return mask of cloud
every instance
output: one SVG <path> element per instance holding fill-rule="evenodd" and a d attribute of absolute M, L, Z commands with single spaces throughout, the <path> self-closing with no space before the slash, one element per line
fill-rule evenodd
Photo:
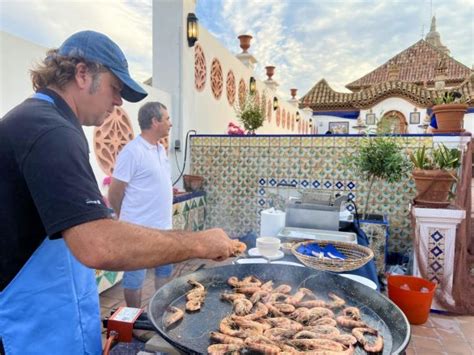
<path fill-rule="evenodd" d="M 283 97 L 289 97 L 289 88 L 299 88 L 298 95 L 302 96 L 317 82 L 324 77 L 335 90 L 346 91 L 345 85 L 368 73 L 420 39 L 430 30 L 431 13 L 436 14 L 438 31 L 442 41 L 450 50 L 453 57 L 469 67 L 474 63 L 474 5 L 472 0 L 433 1 L 432 10 L 429 0 L 198 0 L 196 10 L 200 23 L 233 53 L 240 52 L 237 36 L 245 33 L 254 36 L 250 52 L 257 58 L 256 77 L 265 80 L 265 65 L 276 65 L 275 80 L 280 83 L 280 92 Z M 130 71 L 140 80 L 145 80 L 152 75 L 152 0 L 91 0 L 69 1 L 41 0 L 30 1 L 0 0 L 0 29 L 48 47 L 57 47 L 65 37 L 79 30 L 92 29 L 106 33 L 120 45 L 129 59 Z"/>
<path fill-rule="evenodd" d="M 207 27 L 213 27 L 215 23 L 224 22 L 227 26 L 220 36 L 225 46 L 234 49 L 237 43 L 234 38 L 243 31 L 249 31 L 255 37 L 250 51 L 261 62 L 257 69 L 257 75 L 263 73 L 261 69 L 264 65 L 271 63 L 277 67 L 274 78 L 280 83 L 280 91 L 283 96 L 288 96 L 290 87 L 299 88 L 299 95 L 304 95 L 320 78 L 325 78 L 334 89 L 341 91 L 348 91 L 343 86 L 373 70 L 400 52 L 420 40 L 429 30 L 431 19 L 431 9 L 427 0 L 419 1 L 405 0 L 397 1 L 355 0 L 302 0 L 290 1 L 240 0 L 236 1 L 212 1 L 213 17 L 208 19 L 204 9 L 202 23 Z M 432 6 L 437 18 L 437 29 L 441 36 L 442 42 L 451 49 L 451 54 L 458 60 L 468 66 L 472 65 L 474 49 L 473 36 L 473 3 L 468 0 L 453 0 L 448 3 L 435 0 Z"/>
<path fill-rule="evenodd" d="M 0 1 L 0 29 L 1 29 L 49 48 L 59 47 L 63 40 L 75 32 L 87 29 L 99 31 L 109 36 L 118 43 L 127 56 L 130 69 L 136 76 L 138 80 L 144 80 L 151 76 L 152 68 L 151 58 L 152 48 L 151 26 L 152 20 L 151 1 L 135 1 L 125 2 L 100 0 L 96 1 L 69 1 L 65 7 L 64 1 L 37 0 L 33 1 Z"/>

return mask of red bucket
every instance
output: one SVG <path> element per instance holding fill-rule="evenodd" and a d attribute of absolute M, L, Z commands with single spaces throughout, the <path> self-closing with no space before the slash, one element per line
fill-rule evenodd
<path fill-rule="evenodd" d="M 387 282 L 388 282 L 388 297 L 401 309 L 408 319 L 410 323 L 415 325 L 424 324 L 428 318 L 434 294 L 437 284 L 421 278 L 413 276 L 397 275 L 389 275 Z M 421 292 L 421 288 L 426 288 L 428 292 Z"/>

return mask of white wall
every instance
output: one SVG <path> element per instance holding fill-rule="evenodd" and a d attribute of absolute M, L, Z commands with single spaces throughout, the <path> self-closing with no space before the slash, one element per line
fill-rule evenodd
<path fill-rule="evenodd" d="M 291 114 L 295 114 L 298 108 L 287 102 L 287 98 L 280 97 L 262 81 L 264 73 L 255 73 L 241 62 L 234 54 L 230 52 L 224 47 L 208 32 L 201 27 L 200 32 L 199 42 L 203 49 L 205 54 L 208 73 L 205 89 L 200 92 L 193 90 L 195 112 L 193 116 L 189 118 L 188 127 L 196 127 L 199 133 L 204 134 L 208 133 L 223 134 L 227 133 L 227 125 L 231 121 L 241 125 L 236 115 L 235 109 L 229 104 L 226 93 L 225 80 L 229 69 L 233 71 L 236 83 L 236 104 L 238 101 L 238 85 L 242 77 L 248 90 L 251 75 L 256 79 L 257 89 L 261 97 L 264 92 L 267 102 L 277 95 L 280 108 Z M 224 88 L 220 98 L 216 99 L 212 93 L 210 78 L 210 69 L 213 58 L 217 58 L 221 63 L 224 81 Z M 275 133 L 282 134 L 297 133 L 285 128 L 277 127 L 276 123 L 275 112 L 274 112 L 270 123 L 265 119 L 263 127 L 259 128 L 256 132 L 258 134 L 270 134 Z M 192 80 L 190 83 L 194 89 L 194 57 L 193 55 L 192 70 Z M 251 46 L 249 52 L 253 51 Z"/>
<path fill-rule="evenodd" d="M 415 106 L 420 114 L 420 124 L 423 124 L 426 114 L 427 110 L 416 106 L 412 103 L 402 98 L 397 97 L 393 97 L 384 100 L 378 103 L 372 108 L 372 112 L 376 114 L 376 119 L 379 119 L 386 113 L 393 110 L 396 110 L 402 113 L 405 117 L 408 124 L 407 129 L 407 133 L 417 134 L 424 133 L 423 129 L 418 127 L 418 124 L 410 124 L 410 113 L 414 111 Z M 365 120 L 365 115 L 368 111 L 361 111 L 361 115 Z"/>
<path fill-rule="evenodd" d="M 261 95 L 265 90 L 267 99 L 277 95 L 271 90 L 267 89 L 265 84 L 259 78 L 266 80 L 264 73 L 255 73 L 247 67 L 238 59 L 204 28 L 200 26 L 198 43 L 203 49 L 205 55 L 207 72 L 205 89 L 199 93 L 195 88 L 194 78 L 195 64 L 195 47 L 189 47 L 186 38 L 186 20 L 188 12 L 195 12 L 195 0 L 153 0 L 153 52 L 154 56 L 153 67 L 153 86 L 171 93 L 176 113 L 173 123 L 180 129 L 175 130 L 173 139 L 179 139 L 183 142 L 187 131 L 193 129 L 200 134 L 226 134 L 228 122 L 232 121 L 239 124 L 234 108 L 230 106 L 227 99 L 225 82 L 228 70 L 232 68 L 236 81 L 237 91 L 236 102 L 238 102 L 238 83 L 242 77 L 248 90 L 251 75 L 257 80 L 257 89 Z M 217 58 L 221 63 L 224 85 L 222 94 L 219 99 L 215 99 L 212 93 L 210 77 L 211 66 L 213 58 Z M 270 133 L 291 133 L 291 131 L 277 127 L 275 123 L 275 117 L 272 117 L 271 123 L 265 122 L 263 127 L 257 130 L 257 134 Z M 279 106 L 287 112 L 296 113 L 297 108 L 286 101 L 290 96 L 286 98 L 279 97 Z M 238 38 L 235 44 L 238 48 Z M 252 46 L 248 52 L 252 53 Z"/>
<path fill-rule="evenodd" d="M 468 131 L 474 134 L 474 113 L 468 113 L 470 114 L 465 114 L 464 119 L 464 128 Z"/>
<path fill-rule="evenodd" d="M 0 42 L 1 46 L 0 59 L 0 71 L 1 75 L 0 86 L 0 117 L 2 117 L 11 109 L 33 94 L 31 82 L 28 72 L 28 70 L 34 66 L 34 63 L 43 60 L 48 49 L 5 32 L 0 31 Z M 167 93 L 144 84 L 142 86 L 149 94 L 147 98 L 138 103 L 130 103 L 125 100 L 122 107 L 126 112 L 132 124 L 134 135 L 138 135 L 140 131 L 137 119 L 138 110 L 145 103 L 151 101 L 159 101 L 171 108 L 171 97 Z M 99 185 L 104 193 L 104 189 L 102 182 L 105 175 L 100 168 L 94 153 L 93 140 L 94 127 L 83 127 L 86 136 L 89 144 L 90 153 L 90 162 Z M 173 167 L 174 156 L 172 155 L 170 157 Z"/>
<path fill-rule="evenodd" d="M 132 125 L 133 131 L 135 137 L 140 134 L 140 128 L 138 122 L 138 112 L 141 106 L 150 101 L 158 101 L 162 103 L 167 107 L 171 107 L 171 100 L 170 95 L 162 91 L 144 84 L 140 85 L 148 92 L 148 96 L 143 100 L 138 103 L 132 103 L 124 101 L 121 107 L 127 114 Z M 106 189 L 102 184 L 103 180 L 107 175 L 100 168 L 94 152 L 93 142 L 94 136 L 94 131 L 95 127 L 91 126 L 87 127 L 83 125 L 83 129 L 89 144 L 90 156 L 90 162 L 97 180 L 99 186 L 105 195 Z M 170 148 L 170 161 L 173 168 L 174 166 L 174 153 Z M 172 171 L 173 178 L 176 173 Z"/>
<path fill-rule="evenodd" d="M 0 30 L 0 117 L 2 117 L 13 107 L 24 100 L 33 93 L 29 72 L 28 70 L 37 62 L 41 61 L 45 56 L 46 48 L 40 46 Z"/>
<path fill-rule="evenodd" d="M 424 133 L 424 129 L 417 126 L 424 123 L 427 110 L 424 108 L 417 107 L 412 103 L 400 97 L 392 97 L 384 100 L 372 107 L 371 112 L 376 115 L 376 122 L 381 119 L 385 113 L 394 110 L 401 112 L 405 117 L 408 124 L 406 133 L 415 134 L 420 134 Z M 358 124 L 357 119 L 346 119 L 327 115 L 322 116 L 314 116 L 317 123 L 319 133 L 324 134 L 329 128 L 329 122 L 349 122 L 350 129 L 349 133 L 354 134 L 358 133 L 359 129 L 352 128 Z M 420 124 L 410 124 L 410 113 L 413 112 L 415 107 L 420 114 Z M 366 114 L 370 112 L 369 110 L 360 110 L 360 116 L 362 121 L 365 125 L 365 120 Z M 376 124 L 367 126 L 375 130 Z"/>

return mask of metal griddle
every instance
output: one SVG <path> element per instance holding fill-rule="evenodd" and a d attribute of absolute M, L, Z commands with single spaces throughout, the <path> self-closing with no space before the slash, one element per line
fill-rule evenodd
<path fill-rule="evenodd" d="M 383 354 L 399 354 L 404 351 L 410 341 L 410 326 L 408 320 L 399 308 L 386 297 L 366 286 L 354 281 L 332 273 L 305 268 L 285 265 L 249 264 L 245 265 L 232 265 L 201 270 L 173 280 L 158 290 L 151 299 L 148 309 L 148 317 L 162 337 L 179 350 L 189 354 L 205 354 L 207 348 L 211 343 L 208 332 L 219 329 L 220 320 L 232 311 L 232 305 L 225 301 L 220 300 L 220 293 L 232 291 L 226 281 L 231 276 L 236 276 L 240 279 L 246 276 L 254 275 L 263 281 L 273 280 L 275 285 L 288 284 L 293 287 L 292 293 L 296 292 L 297 288 L 304 287 L 313 290 L 320 299 L 328 299 L 327 292 L 333 292 L 346 300 L 347 305 L 359 307 L 361 311 L 363 320 L 370 326 L 379 330 L 384 338 L 384 347 Z M 167 329 L 164 328 L 164 320 L 168 314 L 167 309 L 169 305 L 184 309 L 186 299 L 184 294 L 192 288 L 187 282 L 191 278 L 203 284 L 207 290 L 207 294 L 204 305 L 199 312 L 191 313 L 185 313 L 184 319 Z M 355 353 L 361 355 L 366 353 L 357 345 Z"/>

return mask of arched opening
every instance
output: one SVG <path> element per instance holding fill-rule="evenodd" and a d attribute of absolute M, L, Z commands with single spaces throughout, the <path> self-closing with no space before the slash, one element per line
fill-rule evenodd
<path fill-rule="evenodd" d="M 404 115 L 400 112 L 395 110 L 391 110 L 384 114 L 383 116 L 377 124 L 377 131 L 380 133 L 384 133 L 403 134 L 407 132 L 407 128 L 408 124 L 406 119 Z"/>

